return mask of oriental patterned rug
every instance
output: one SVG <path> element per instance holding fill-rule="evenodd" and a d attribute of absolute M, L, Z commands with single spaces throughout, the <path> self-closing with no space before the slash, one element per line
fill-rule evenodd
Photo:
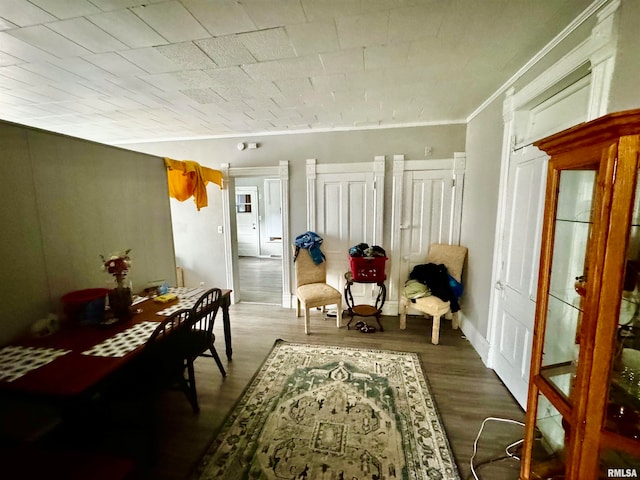
<path fill-rule="evenodd" d="M 225 422 L 220 433 L 203 458 L 194 478 L 199 480 L 220 479 L 278 479 L 337 480 L 428 479 L 459 480 L 457 468 L 417 353 L 290 343 L 278 340 L 270 354 Z"/>

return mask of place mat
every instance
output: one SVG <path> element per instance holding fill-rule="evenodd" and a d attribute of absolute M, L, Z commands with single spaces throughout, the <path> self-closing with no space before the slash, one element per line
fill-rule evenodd
<path fill-rule="evenodd" d="M 205 293 L 208 289 L 200 287 L 169 287 L 168 292 L 178 295 L 178 297 L 186 299 L 187 298 L 194 298 L 197 300 L 201 295 Z"/>
<path fill-rule="evenodd" d="M 177 294 L 178 298 L 177 303 L 172 303 L 166 308 L 157 312 L 157 315 L 168 316 L 181 309 L 191 309 L 203 294 L 208 291 L 208 289 L 195 287 L 169 287 L 169 293 Z"/>
<path fill-rule="evenodd" d="M 51 348 L 42 348 L 19 346 L 6 346 L 0 349 L 0 380 L 10 382 L 15 380 L 23 376 L 27 373 L 51 362 L 60 356 L 69 353 L 70 350 L 57 349 Z"/>
<path fill-rule="evenodd" d="M 122 357 L 146 342 L 150 336 L 159 324 L 159 322 L 150 321 L 146 321 L 137 324 L 123 331 L 81 353 L 85 355 L 107 357 Z"/>

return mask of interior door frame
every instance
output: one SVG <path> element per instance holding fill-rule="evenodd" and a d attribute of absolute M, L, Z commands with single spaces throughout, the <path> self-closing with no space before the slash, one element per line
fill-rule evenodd
<path fill-rule="evenodd" d="M 280 180 L 281 213 L 282 231 L 282 293 L 281 304 L 283 308 L 291 308 L 293 304 L 291 290 L 291 256 L 286 249 L 290 243 L 289 204 L 289 161 L 280 161 L 278 166 L 240 167 L 232 167 L 227 162 L 221 165 L 224 186 L 222 200 L 224 238 L 225 250 L 225 261 L 227 277 L 227 284 L 231 286 L 232 291 L 231 298 L 232 303 L 236 303 L 239 296 L 240 287 L 239 282 L 238 255 L 237 244 L 234 240 L 237 236 L 235 217 L 235 178 L 242 177 L 253 177 L 276 178 Z"/>
<path fill-rule="evenodd" d="M 590 36 L 538 77 L 517 91 L 512 87 L 507 91 L 503 106 L 503 116 L 504 122 L 497 215 L 491 281 L 493 288 L 489 306 L 489 323 L 485 342 L 480 333 L 465 330 L 465 334 L 488 367 L 493 368 L 498 350 L 498 338 L 499 313 L 497 305 L 499 301 L 502 273 L 505 225 L 508 197 L 509 160 L 512 149 L 525 147 L 525 145 L 516 145 L 516 121 L 533 101 L 562 82 L 573 73 L 585 65 L 590 65 L 591 75 L 587 120 L 599 117 L 607 113 L 608 99 L 616 55 L 616 15 L 620 2 L 614 0 L 596 13 L 597 21 Z"/>

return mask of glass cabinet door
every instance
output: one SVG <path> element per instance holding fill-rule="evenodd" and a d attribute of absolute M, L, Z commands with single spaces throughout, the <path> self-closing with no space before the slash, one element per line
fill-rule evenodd
<path fill-rule="evenodd" d="M 618 316 L 618 325 L 613 355 L 609 389 L 608 404 L 606 413 L 605 428 L 609 431 L 627 438 L 636 440 L 640 439 L 640 267 L 640 189 L 636 186 L 634 205 L 628 240 L 620 309 Z M 640 461 L 636 450 L 635 455 L 612 449 L 605 449 L 601 454 L 600 464 L 604 468 L 632 468 L 640 475 Z"/>
<path fill-rule="evenodd" d="M 580 329 L 583 313 L 583 304 L 589 274 L 587 270 L 588 249 L 592 223 L 597 170 L 564 170 L 559 173 L 559 187 L 554 225 L 554 236 L 549 284 L 540 376 L 546 384 L 569 404 L 573 403 L 572 397 L 580 346 Z M 559 475 L 564 473 L 563 459 L 565 446 L 568 441 L 569 426 L 558 409 L 545 395 L 542 388 L 537 401 L 536 425 L 541 435 L 538 455 L 532 466 L 532 472 Z"/>
<path fill-rule="evenodd" d="M 596 172 L 592 170 L 565 170 L 560 173 L 559 191 L 554 236 L 554 242 L 550 281 L 541 375 L 560 393 L 571 402 L 571 390 L 575 376 L 579 350 L 579 332 L 583 311 L 583 299 L 586 292 L 588 273 L 586 268 L 587 248 L 591 227 L 592 212 Z"/>

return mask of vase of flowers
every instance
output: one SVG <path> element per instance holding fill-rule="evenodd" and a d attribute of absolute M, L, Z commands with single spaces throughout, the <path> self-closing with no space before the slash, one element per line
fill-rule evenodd
<path fill-rule="evenodd" d="M 100 254 L 103 270 L 113 276 L 113 284 L 108 293 L 109 306 L 115 318 L 122 320 L 126 320 L 131 318 L 132 292 L 132 286 L 127 277 L 131 266 L 130 249 L 125 252 L 113 255 L 108 258 Z"/>

